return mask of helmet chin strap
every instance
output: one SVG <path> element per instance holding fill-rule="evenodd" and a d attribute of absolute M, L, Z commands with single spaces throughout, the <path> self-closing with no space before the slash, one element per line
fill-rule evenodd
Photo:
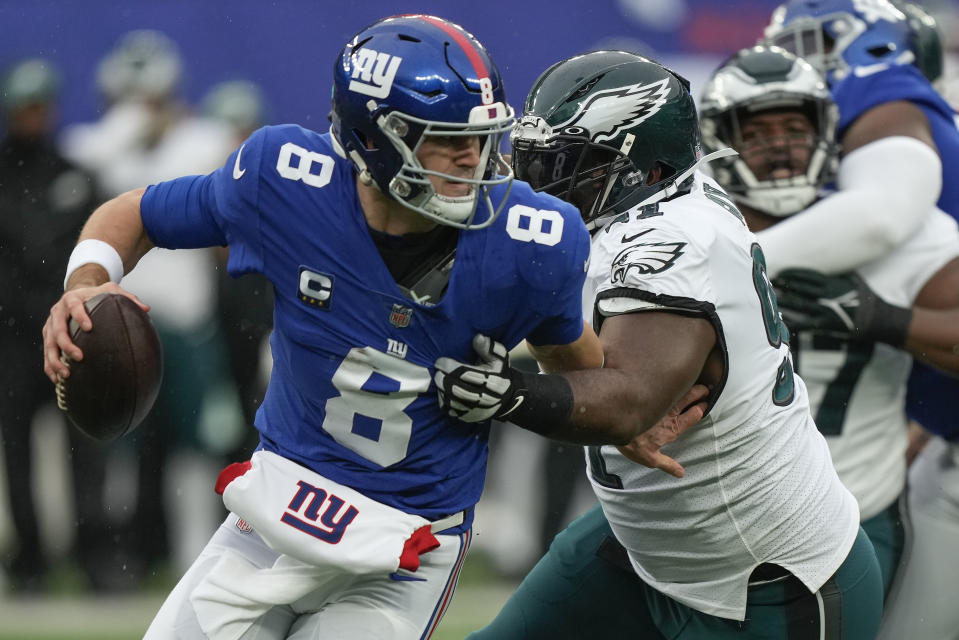
<path fill-rule="evenodd" d="M 710 153 L 704 156 L 682 173 L 675 178 L 665 187 L 631 208 L 636 209 L 662 200 L 676 194 L 679 190 L 681 184 L 701 166 L 718 158 L 739 155 L 733 148 L 725 148 Z M 590 231 L 600 229 L 610 220 L 620 214 L 614 213 L 592 221 L 587 227 Z"/>
<path fill-rule="evenodd" d="M 638 208 L 663 200 L 676 194 L 679 190 L 681 184 L 701 166 L 714 160 L 724 157 L 739 155 L 733 148 L 725 148 L 709 153 L 701 158 L 685 171 L 672 180 L 668 185 L 633 207 Z"/>

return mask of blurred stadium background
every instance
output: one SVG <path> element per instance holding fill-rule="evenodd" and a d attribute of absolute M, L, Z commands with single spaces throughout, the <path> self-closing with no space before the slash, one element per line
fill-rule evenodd
<path fill-rule="evenodd" d="M 41 56 L 53 61 L 63 75 L 59 120 L 61 126 L 98 119 L 105 108 L 95 82 L 96 66 L 126 31 L 145 28 L 163 31 L 179 45 L 185 64 L 182 94 L 194 106 L 211 86 L 224 80 L 243 79 L 258 84 L 266 98 L 271 122 L 295 122 L 321 131 L 326 129 L 333 59 L 348 37 L 367 24 L 387 15 L 409 12 L 433 13 L 462 24 L 484 42 L 500 66 L 511 102 L 519 111 L 526 91 L 540 72 L 552 63 L 578 53 L 599 48 L 624 48 L 654 57 L 689 78 L 696 95 L 708 74 L 724 57 L 756 40 L 778 0 L 488 0 L 482 3 L 453 0 L 334 2 L 327 0 L 235 0 L 231 2 L 70 0 L 0 0 L 0 68 L 27 57 Z M 445 640 L 461 637 L 489 620 L 542 551 L 540 525 L 548 508 L 544 500 L 547 444 L 524 432 L 503 430 L 496 433 L 486 492 L 477 512 L 474 545 L 451 608 L 435 637 Z M 0 593 L 0 640 L 35 638 L 139 638 L 177 575 L 175 570 L 154 575 L 146 587 L 130 593 L 89 594 L 76 571 L 60 565 L 42 594 Z M 65 433 L 56 419 L 51 387 L 49 411 L 36 416 L 34 432 L 36 462 L 34 476 L 43 545 L 53 559 L 65 557 L 75 535 Z M 930 0 L 922 4 L 939 19 L 948 48 L 956 47 L 957 3 L 953 0 Z M 4 474 L 0 472 L 0 553 L 13 544 Z M 571 508 L 553 518 L 560 527 L 591 504 L 587 485 L 577 483 Z M 945 75 L 954 79 L 957 73 L 950 51 Z M 121 495 L 129 489 L 117 481 L 106 492 Z M 581 460 L 572 463 L 571 474 L 581 473 Z"/>

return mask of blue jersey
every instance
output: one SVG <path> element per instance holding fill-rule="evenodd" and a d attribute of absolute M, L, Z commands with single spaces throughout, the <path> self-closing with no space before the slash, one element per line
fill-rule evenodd
<path fill-rule="evenodd" d="M 942 191 L 937 206 L 959 221 L 959 182 L 946 172 L 959 165 L 959 129 L 956 124 L 955 113 L 951 107 L 916 68 L 910 65 L 882 67 L 874 73 L 865 72 L 859 67 L 830 89 L 840 111 L 839 136 L 862 114 L 870 108 L 896 100 L 905 100 L 913 103 L 922 110 L 930 124 L 933 138 L 938 149 L 943 169 Z M 955 380 L 922 363 L 917 362 L 909 379 L 907 401 L 908 415 L 933 432 L 954 440 L 959 438 L 959 389 Z"/>
<path fill-rule="evenodd" d="M 484 482 L 489 425 L 464 423 L 441 413 L 432 379 L 434 361 L 442 355 L 473 362 L 472 337 L 482 332 L 512 348 L 526 337 L 534 344 L 569 344 L 582 335 L 581 293 L 589 249 L 589 236 L 576 208 L 515 181 L 501 215 L 488 229 L 460 231 L 448 288 L 442 300 L 417 302 L 403 296 L 372 240 L 358 198 L 352 164 L 335 151 L 329 134 L 322 135 L 290 124 L 256 131 L 223 167 L 208 176 L 189 176 L 147 188 L 140 206 L 148 236 L 160 247 L 179 248 L 229 244 L 229 273 L 261 272 L 275 288 L 274 329 L 271 341 L 274 362 L 269 387 L 255 420 L 264 447 L 383 503 L 432 519 L 472 507 L 479 499 Z M 505 185 L 492 192 L 494 203 L 505 194 Z"/>
<path fill-rule="evenodd" d="M 953 109 L 916 68 L 910 65 L 888 66 L 876 72 L 857 76 L 857 67 L 848 76 L 831 88 L 832 95 L 839 109 L 838 140 L 842 137 L 848 127 L 867 110 L 885 103 L 902 100 L 911 102 L 921 109 L 929 122 L 934 140 L 940 155 L 944 172 L 956 166 L 959 161 L 959 134 Z M 959 182 L 944 174 L 941 194 L 937 206 L 959 220 Z"/>

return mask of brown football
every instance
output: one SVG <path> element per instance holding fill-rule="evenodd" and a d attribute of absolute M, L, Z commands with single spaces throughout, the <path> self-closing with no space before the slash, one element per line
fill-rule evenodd
<path fill-rule="evenodd" d="M 147 313 L 129 298 L 119 294 L 101 294 L 87 301 L 85 306 L 93 324 L 91 331 L 85 333 L 72 318 L 69 327 L 71 339 L 83 351 L 83 359 L 75 363 L 62 353 L 60 358 L 70 366 L 70 376 L 57 384 L 56 392 L 58 404 L 77 428 L 92 438 L 101 441 L 109 441 L 120 437 L 136 427 L 146 416 L 156 399 L 162 379 L 163 357 L 159 336 Z"/>

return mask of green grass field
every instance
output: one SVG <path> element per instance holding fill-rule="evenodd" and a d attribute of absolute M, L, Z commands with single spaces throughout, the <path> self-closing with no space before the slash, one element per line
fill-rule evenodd
<path fill-rule="evenodd" d="M 56 586 L 50 597 L 0 598 L 0 640 L 135 640 L 141 637 L 166 594 L 164 589 L 126 596 L 92 596 L 81 593 L 73 582 L 66 581 Z M 461 640 L 471 631 L 481 627 L 493 618 L 515 587 L 514 583 L 502 579 L 491 573 L 482 554 L 474 552 L 467 560 L 451 606 L 433 636 L 433 640 Z"/>

